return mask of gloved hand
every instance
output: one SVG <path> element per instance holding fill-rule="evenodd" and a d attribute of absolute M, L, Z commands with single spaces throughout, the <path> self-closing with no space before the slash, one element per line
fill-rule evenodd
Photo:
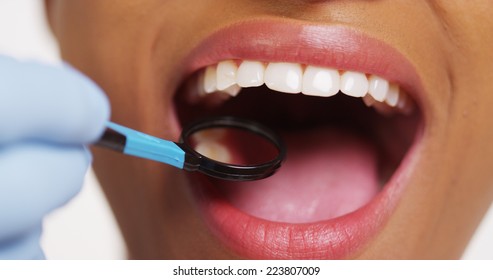
<path fill-rule="evenodd" d="M 54 67 L 35 63 L 22 63 L 8 57 L 0 56 L 0 259 L 43 259 L 44 255 L 39 244 L 43 217 L 54 209 L 63 205 L 79 192 L 86 172 L 91 161 L 91 155 L 84 145 L 96 140 L 102 133 L 109 116 L 109 104 L 103 92 L 90 80 L 69 66 Z"/>

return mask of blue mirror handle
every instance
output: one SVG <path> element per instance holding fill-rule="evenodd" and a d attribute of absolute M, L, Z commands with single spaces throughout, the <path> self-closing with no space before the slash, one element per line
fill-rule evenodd
<path fill-rule="evenodd" d="M 161 139 L 120 125 L 112 122 L 107 123 L 107 129 L 100 140 L 95 144 L 107 148 L 129 155 L 161 162 L 182 169 L 184 168 L 185 160 L 185 152 L 175 143 L 171 141 Z"/>

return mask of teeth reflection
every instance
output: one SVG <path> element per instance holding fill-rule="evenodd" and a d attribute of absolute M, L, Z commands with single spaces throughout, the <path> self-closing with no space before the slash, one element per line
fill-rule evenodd
<path fill-rule="evenodd" d="M 212 129 L 209 129 L 201 130 L 192 134 L 192 139 L 195 143 L 199 143 L 212 142 L 217 141 L 223 139 L 226 133 L 226 129 L 222 128 L 216 128 Z"/>
<path fill-rule="evenodd" d="M 213 129 L 209 129 L 196 132 L 192 136 L 192 141 L 196 143 L 195 147 L 195 151 L 207 157 L 218 161 L 225 162 L 231 162 L 231 156 L 229 151 L 224 145 L 220 144 L 222 139 L 226 136 L 226 130 L 222 128 L 215 128 Z"/>
<path fill-rule="evenodd" d="M 196 151 L 201 154 L 209 158 L 217 161 L 224 162 L 226 163 L 231 162 L 231 156 L 229 151 L 225 146 L 213 141 L 206 141 L 204 142 L 200 142 L 196 145 L 195 150 Z"/>

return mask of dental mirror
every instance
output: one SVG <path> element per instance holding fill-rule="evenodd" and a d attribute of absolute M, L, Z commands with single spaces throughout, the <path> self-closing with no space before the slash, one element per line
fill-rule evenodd
<path fill-rule="evenodd" d="M 161 139 L 112 123 L 108 123 L 108 128 L 100 140 L 95 144 L 125 154 L 161 162 L 189 171 L 197 171 L 213 177 L 226 180 L 241 181 L 259 180 L 271 176 L 277 171 L 285 157 L 285 148 L 280 137 L 267 127 L 253 121 L 226 116 L 222 117 L 207 118 L 190 124 L 183 129 L 179 142 L 177 143 Z"/>

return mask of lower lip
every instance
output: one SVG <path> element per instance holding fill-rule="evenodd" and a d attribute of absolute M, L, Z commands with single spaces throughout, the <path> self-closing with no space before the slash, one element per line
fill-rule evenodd
<path fill-rule="evenodd" d="M 315 223 L 295 224 L 268 221 L 251 216 L 237 209 L 220 194 L 209 179 L 202 175 L 190 176 L 192 188 L 204 219 L 211 230 L 224 244 L 241 257 L 255 259 L 344 259 L 356 257 L 362 248 L 366 247 L 383 228 L 391 215 L 412 172 L 417 152 L 419 140 L 415 143 L 406 156 L 392 177 L 384 187 L 382 191 L 365 206 L 353 212 L 340 217 Z"/>

